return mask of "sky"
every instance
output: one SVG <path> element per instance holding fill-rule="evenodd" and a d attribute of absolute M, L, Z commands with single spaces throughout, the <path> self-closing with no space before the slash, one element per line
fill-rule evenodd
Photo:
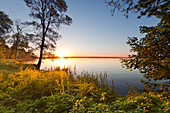
<path fill-rule="evenodd" d="M 127 40 L 127 37 L 131 37 L 135 36 L 141 39 L 144 35 L 139 33 L 139 26 L 153 26 L 157 24 L 159 20 L 153 17 L 149 18 L 143 16 L 141 19 L 137 19 L 138 15 L 134 13 L 130 14 L 129 18 L 127 20 L 119 10 L 115 12 L 114 16 L 111 16 L 110 9 L 104 2 L 104 0 L 65 0 L 68 6 L 68 10 L 66 14 L 70 16 L 73 20 L 73 23 L 69 26 L 62 25 L 58 31 L 62 36 L 62 37 L 57 43 L 55 55 L 72 56 L 99 56 L 126 57 L 130 52 L 130 47 L 126 44 Z M 19 19 L 23 21 L 28 21 L 32 19 L 29 16 L 30 10 L 25 4 L 23 0 L 0 0 L 0 11 L 4 11 L 12 20 Z"/>

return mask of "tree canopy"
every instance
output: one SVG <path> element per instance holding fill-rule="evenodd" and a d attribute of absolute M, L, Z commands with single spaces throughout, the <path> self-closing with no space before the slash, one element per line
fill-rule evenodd
<path fill-rule="evenodd" d="M 41 64 L 41 60 L 43 55 L 46 51 L 43 50 L 54 50 L 56 46 L 56 43 L 57 39 L 61 37 L 58 33 L 57 31 L 59 28 L 61 24 L 69 25 L 72 23 L 72 19 L 68 16 L 64 14 L 67 10 L 68 7 L 65 1 L 66 0 L 24 0 L 26 4 L 30 9 L 31 11 L 30 16 L 34 19 L 32 22 L 28 22 L 25 24 L 34 26 L 35 29 L 33 34 L 34 38 L 35 46 L 36 48 L 40 48 L 40 54 L 39 61 L 36 68 L 39 69 Z"/>
<path fill-rule="evenodd" d="M 9 31 L 9 30 L 13 24 L 13 22 L 8 16 L 8 15 L 1 11 L 0 12 L 0 36 L 4 34 Z"/>
<path fill-rule="evenodd" d="M 105 0 L 105 2 L 113 8 L 111 10 L 113 14 L 116 9 L 117 9 L 122 11 L 127 18 L 128 16 L 129 11 L 131 11 L 139 14 L 138 19 L 142 16 L 146 16 L 148 17 L 155 16 L 155 17 L 160 19 L 160 22 L 155 26 L 147 27 L 149 26 L 140 26 L 140 32 L 144 34 L 146 34 L 145 37 L 139 39 L 136 37 L 128 37 L 128 42 L 127 42 L 131 48 L 131 51 L 135 53 L 130 55 L 129 55 L 128 59 L 123 59 L 122 61 L 122 65 L 128 69 L 138 69 L 141 71 L 140 72 L 144 73 L 144 77 L 150 81 L 151 80 L 165 80 L 170 79 L 170 18 L 170 10 L 169 1 L 167 0 L 136 0 L 138 1 L 130 0 Z M 161 87 L 161 88 L 165 87 L 169 87 L 170 81 L 165 81 L 165 82 L 161 84 L 147 82 L 145 81 L 141 81 L 144 83 L 151 84 L 145 86 L 150 87 Z"/>
<path fill-rule="evenodd" d="M 23 28 L 25 28 L 23 24 L 22 26 L 22 22 L 19 20 L 15 20 L 14 22 L 15 24 L 13 28 L 13 32 L 12 36 L 9 36 L 8 39 L 6 39 L 9 44 L 12 44 L 11 49 L 12 51 L 15 55 L 15 59 L 17 59 L 19 49 L 20 50 L 29 51 L 33 50 L 32 49 L 29 44 L 31 41 L 32 43 L 32 38 L 31 40 L 30 36 L 27 36 L 26 29 Z"/>
<path fill-rule="evenodd" d="M 169 12 L 169 1 L 167 0 L 104 0 L 107 5 L 110 6 L 111 6 L 111 13 L 114 14 L 114 11 L 115 13 L 116 9 L 122 11 L 120 12 L 124 12 L 124 14 L 127 18 L 130 11 L 131 12 L 139 13 L 138 19 L 139 18 L 142 16 L 146 16 L 150 17 L 154 15 L 155 16 L 158 18 L 160 18 L 161 15 L 164 15 Z"/>

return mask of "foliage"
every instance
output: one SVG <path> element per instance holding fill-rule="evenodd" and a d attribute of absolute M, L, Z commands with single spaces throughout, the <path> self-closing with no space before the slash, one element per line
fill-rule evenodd
<path fill-rule="evenodd" d="M 156 112 L 160 113 L 165 112 L 170 112 L 169 105 L 170 107 L 170 102 L 169 100 L 170 96 L 169 92 L 165 91 L 161 93 L 157 92 L 152 92 L 146 93 L 146 92 L 139 94 L 134 91 L 130 95 L 124 96 L 120 96 L 112 89 L 106 84 L 106 75 L 91 75 L 85 72 L 80 75 L 72 72 L 67 69 L 62 70 L 58 68 L 53 71 L 48 71 L 42 72 L 38 71 L 33 68 L 28 67 L 26 68 L 21 68 L 19 72 L 8 74 L 0 73 L 0 112 L 4 113 L 8 112 L 13 113 L 22 113 L 20 112 L 28 113 L 33 112 L 40 113 L 44 112 L 51 113 L 68 113 L 66 112 L 75 113 L 97 112 L 116 113 L 121 112 L 125 113 L 138 112 Z M 14 61 L 7 61 L 1 64 L 5 65 L 9 65 L 12 67 L 18 67 L 22 65 L 22 62 L 18 62 Z M 99 82 L 99 78 L 103 79 Z"/>
<path fill-rule="evenodd" d="M 33 49 L 29 46 L 29 42 L 31 42 L 31 41 L 30 37 L 26 36 L 28 35 L 22 32 L 23 28 L 22 28 L 20 23 L 18 22 L 16 22 L 17 33 L 13 32 L 15 33 L 11 36 L 12 35 L 3 34 L 0 39 L 0 59 L 12 59 L 16 58 L 21 59 L 31 59 L 33 55 L 31 50 Z M 14 31 L 12 28 L 10 29 Z"/>
<path fill-rule="evenodd" d="M 0 40 L 0 59 L 15 59 L 15 52 L 14 48 L 16 47 L 13 46 L 11 47 L 10 48 L 2 37 Z M 34 53 L 33 55 L 31 51 L 29 51 L 27 52 L 26 50 L 22 48 L 21 50 L 20 47 L 17 51 L 17 58 L 20 59 L 25 59 L 25 60 L 29 59 L 33 59 L 34 55 Z"/>
<path fill-rule="evenodd" d="M 0 38 L 0 59 L 3 59 L 8 57 L 10 52 L 9 49 L 9 48 L 6 44 L 4 38 Z"/>
<path fill-rule="evenodd" d="M 129 36 L 129 41 L 127 42 L 131 47 L 131 51 L 138 53 L 136 54 L 129 55 L 129 58 L 127 59 L 123 59 L 122 61 L 123 65 L 127 67 L 129 69 L 133 68 L 135 69 L 139 69 L 142 73 L 146 73 L 144 75 L 144 77 L 150 80 L 152 79 L 155 80 L 170 79 L 170 57 L 169 50 L 170 52 L 169 46 L 170 43 L 169 40 L 170 33 L 169 35 L 169 30 L 168 26 L 169 22 L 161 22 L 155 27 L 144 27 L 146 26 L 141 27 L 141 32 L 143 33 L 147 33 L 147 35 L 139 40 L 135 37 L 131 38 Z M 169 87 L 169 82 L 163 84 L 163 87 Z M 157 86 L 156 83 L 155 86 Z"/>
<path fill-rule="evenodd" d="M 0 12 L 0 38 L 1 36 L 1 35 L 5 34 L 7 32 L 11 29 L 11 27 L 13 24 L 12 20 L 8 17 L 8 15 L 1 11 Z"/>
<path fill-rule="evenodd" d="M 145 16 L 149 17 L 154 16 L 162 15 L 168 12 L 169 12 L 169 1 L 167 0 L 140 0 L 134 1 L 136 0 L 104 0 L 106 4 L 112 8 L 111 10 L 112 16 L 116 10 L 117 8 L 117 10 L 121 10 L 121 12 L 124 12 L 124 17 L 125 15 L 128 19 L 128 16 L 129 12 L 139 13 L 138 19 L 139 18 L 141 18 L 141 16 Z"/>
<path fill-rule="evenodd" d="M 34 53 L 33 55 L 32 51 L 30 51 L 31 49 L 28 45 L 28 41 L 27 39 L 29 38 L 25 39 L 21 39 L 24 37 L 21 37 L 19 41 L 17 41 L 16 36 L 18 34 L 14 34 L 16 35 L 13 35 L 12 39 L 11 36 L 4 36 L 1 38 L 0 39 L 0 59 L 17 59 L 15 58 L 20 59 L 33 59 Z M 12 44 L 11 48 L 10 46 L 9 48 L 9 44 Z M 6 43 L 9 42 L 11 43 Z M 26 50 L 27 48 L 27 52 Z"/>
<path fill-rule="evenodd" d="M 26 53 L 31 53 L 32 48 L 29 46 L 29 42 L 30 42 L 32 41 L 30 36 L 27 36 L 27 33 L 24 32 L 24 27 L 20 21 L 19 20 L 15 20 L 15 23 L 16 31 L 14 30 L 15 28 L 13 28 L 14 35 L 13 33 L 13 35 L 8 37 L 8 39 L 6 39 L 9 44 L 12 44 L 11 49 L 13 55 L 14 53 L 15 59 L 16 59 L 21 57 L 17 55 L 19 55 L 18 53 L 22 54 L 26 52 L 26 51 L 30 51 Z"/>
<path fill-rule="evenodd" d="M 40 48 L 40 54 L 39 61 L 36 68 L 39 69 L 41 64 L 42 56 L 43 54 L 47 52 L 47 51 L 44 50 L 50 50 L 50 51 L 54 50 L 56 46 L 56 42 L 59 37 L 61 37 L 58 33 L 57 31 L 59 28 L 61 24 L 69 25 L 72 23 L 72 19 L 68 16 L 64 14 L 67 10 L 67 6 L 65 0 L 24 0 L 26 4 L 30 9 L 31 11 L 30 15 L 35 21 L 30 22 L 26 22 L 27 25 L 32 25 L 35 29 L 31 36 L 34 37 L 35 49 Z"/>
<path fill-rule="evenodd" d="M 167 0 L 140 0 L 136 1 L 132 0 L 116 0 L 118 1 L 110 0 L 106 0 L 107 4 L 113 7 L 113 13 L 116 8 L 119 10 L 123 9 L 122 10 L 128 18 L 128 13 L 129 11 L 140 12 L 140 13 L 138 17 L 139 18 L 146 15 L 147 17 L 154 16 L 160 20 L 160 22 L 155 26 L 150 27 L 144 26 L 140 26 L 140 31 L 142 34 L 146 34 L 144 38 L 139 39 L 136 37 L 130 38 L 132 37 L 128 37 L 128 42 L 127 42 L 131 48 L 131 51 L 135 54 L 129 55 L 128 59 L 123 59 L 122 61 L 122 65 L 128 69 L 139 69 L 141 73 L 144 73 L 144 77 L 150 81 L 153 80 L 166 80 L 170 79 L 170 53 L 169 55 L 170 49 L 169 47 L 170 43 L 170 22 L 169 17 L 170 19 L 169 5 L 169 1 Z M 152 87 L 150 88 L 158 87 L 162 89 L 165 88 L 167 89 L 170 85 L 170 82 L 166 81 L 164 83 L 160 84 L 155 83 L 155 84 L 149 82 L 143 81 L 141 82 L 146 83 L 146 88 Z"/>
<path fill-rule="evenodd" d="M 146 92 L 139 94 L 134 94 L 136 95 L 132 94 L 130 95 L 125 98 L 119 98 L 115 101 L 112 103 L 112 107 L 111 109 L 116 111 L 117 112 L 125 112 L 123 113 L 130 112 L 149 112 L 147 113 L 153 112 L 160 113 L 165 112 L 169 112 L 170 110 L 169 108 L 170 104 L 169 100 L 166 98 L 169 98 L 169 92 L 157 93 L 159 92 L 151 92 L 147 93 Z"/>
<path fill-rule="evenodd" d="M 5 58 L 10 54 L 8 54 L 9 52 L 9 47 L 6 45 L 5 38 L 4 34 L 8 33 L 11 29 L 13 24 L 13 21 L 8 17 L 9 16 L 4 13 L 5 12 L 0 11 L 0 59 Z"/>

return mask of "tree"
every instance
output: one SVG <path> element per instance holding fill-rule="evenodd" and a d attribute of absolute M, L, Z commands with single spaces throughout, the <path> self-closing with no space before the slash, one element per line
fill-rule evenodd
<path fill-rule="evenodd" d="M 4 13 L 5 12 L 0 11 L 0 37 L 4 34 L 8 32 L 11 28 L 11 27 L 13 24 L 12 20 L 8 17 L 9 16 Z"/>
<path fill-rule="evenodd" d="M 170 81 L 168 81 L 169 78 L 170 80 L 170 18 L 170 12 L 169 1 L 167 0 L 140 0 L 136 1 L 132 0 L 105 0 L 105 2 L 110 6 L 114 8 L 110 10 L 114 13 L 115 9 L 121 10 L 128 19 L 128 12 L 131 11 L 136 13 L 140 12 L 138 18 L 141 18 L 141 16 L 145 16 L 149 17 L 154 16 L 160 19 L 160 22 L 155 26 L 150 27 L 144 26 L 140 26 L 140 32 L 147 35 L 139 40 L 137 37 L 130 38 L 132 37 L 128 37 L 128 42 L 126 42 L 130 45 L 132 53 L 133 52 L 137 54 L 135 54 L 129 55 L 128 59 L 123 59 L 122 61 L 122 65 L 128 69 L 138 69 L 143 73 L 145 78 L 149 80 L 150 81 L 141 81 L 145 84 L 146 88 L 150 87 L 154 88 L 155 87 L 159 87 L 162 89 L 166 88 L 170 86 Z M 148 82 L 151 81 L 151 80 L 168 80 L 160 84 L 158 83 L 154 83 Z"/>
<path fill-rule="evenodd" d="M 160 15 L 162 15 L 169 12 L 169 1 L 167 0 L 146 0 L 148 1 L 144 0 L 104 0 L 108 7 L 109 6 L 113 8 L 110 10 L 113 15 L 117 8 L 118 11 L 121 10 L 121 12 L 124 12 L 124 17 L 125 15 L 128 19 L 128 16 L 129 12 L 139 13 L 138 19 L 139 18 L 141 18 L 141 16 L 146 16 L 150 17 L 154 15 L 155 16 L 158 18 L 161 18 L 157 16 Z"/>
<path fill-rule="evenodd" d="M 0 11 L 0 58 L 7 58 L 8 57 L 9 49 L 9 48 L 6 44 L 5 40 L 6 36 L 4 36 L 5 34 L 9 32 L 13 24 L 13 21 L 8 17 L 9 16 L 4 13 L 5 12 Z"/>
<path fill-rule="evenodd" d="M 10 49 L 6 44 L 5 39 L 4 38 L 0 38 L 0 59 L 8 58 L 9 57 Z"/>
<path fill-rule="evenodd" d="M 39 47 L 37 48 L 40 48 L 40 54 L 38 64 L 36 65 L 36 69 L 39 69 L 41 64 L 42 57 L 43 55 L 44 49 L 50 50 L 54 50 L 56 43 L 57 39 L 61 36 L 57 33 L 57 31 L 61 24 L 69 25 L 72 23 L 72 19 L 68 16 L 64 14 L 67 10 L 67 6 L 65 0 L 24 0 L 26 4 L 31 10 L 30 16 L 37 21 L 27 22 L 28 25 L 31 25 L 35 27 L 36 29 L 37 30 L 33 32 L 37 35 L 34 35 L 35 39 L 34 41 Z"/>
<path fill-rule="evenodd" d="M 30 42 L 33 40 L 30 38 L 31 37 L 26 34 L 28 33 L 23 32 L 24 27 L 20 21 L 21 20 L 15 20 L 15 23 L 16 31 L 13 29 L 14 34 L 11 36 L 9 36 L 9 40 L 8 41 L 11 45 L 12 43 L 11 49 L 12 53 L 16 54 L 14 55 L 15 59 L 17 59 L 18 51 L 18 50 L 22 50 L 23 52 L 23 49 L 28 51 L 29 50 L 33 49 L 29 46 L 29 42 Z"/>

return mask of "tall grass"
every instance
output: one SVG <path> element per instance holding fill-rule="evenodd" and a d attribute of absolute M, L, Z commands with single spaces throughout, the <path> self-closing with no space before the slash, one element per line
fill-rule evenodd
<path fill-rule="evenodd" d="M 107 78 L 107 74 L 90 74 L 87 72 L 82 72 L 81 74 L 77 74 L 76 71 L 71 71 L 67 68 L 63 69 L 57 68 L 52 71 L 48 70 L 48 71 L 41 72 L 36 70 L 31 67 L 23 68 L 25 66 L 21 66 L 20 70 L 14 73 L 10 73 L 7 75 L 3 73 L 0 73 L 0 112 L 4 113 L 8 112 L 13 113 L 45 113 L 43 112 L 52 113 L 63 113 L 71 112 L 75 113 L 98 112 L 105 112 L 109 113 L 116 112 L 114 113 L 121 112 L 158 112 L 170 112 L 169 108 L 170 104 L 169 101 L 170 95 L 169 97 L 169 92 L 164 92 L 160 94 L 151 92 L 147 93 L 138 94 L 136 92 L 128 96 L 120 97 L 114 89 L 113 82 L 111 86 L 108 85 Z M 4 63 L 3 65 L 9 65 Z"/>
<path fill-rule="evenodd" d="M 11 89 L 11 91 L 15 90 L 15 93 L 19 99 L 25 98 L 26 97 L 31 99 L 35 99 L 39 98 L 43 96 L 48 96 L 60 93 L 64 93 L 73 94 L 78 97 L 82 98 L 84 96 L 95 96 L 92 93 L 100 91 L 110 90 L 116 93 L 115 91 L 110 89 L 106 83 L 107 80 L 105 76 L 99 75 L 91 75 L 87 72 L 82 73 L 79 75 L 74 76 L 72 72 L 71 71 L 67 72 L 60 70 L 61 71 L 57 70 L 51 71 L 41 72 L 28 68 L 26 69 L 21 71 L 14 74 L 10 74 L 4 78 L 7 83 L 1 84 L 5 87 L 3 90 L 7 87 Z M 102 81 L 99 81 L 99 77 L 100 79 Z M 25 96 L 28 95 L 29 97 Z"/>
<path fill-rule="evenodd" d="M 58 68 L 53 70 L 54 71 L 47 71 L 41 72 L 34 69 L 28 68 L 24 70 L 22 69 L 18 72 L 7 75 L 4 76 L 1 72 L 0 76 L 1 80 L 0 85 L 0 91 L 4 93 L 8 99 L 4 101 L 2 101 L 2 105 L 4 106 L 8 106 L 10 104 L 10 106 L 15 106 L 18 101 L 31 100 L 35 101 L 36 100 L 46 96 L 61 95 L 65 94 L 67 95 L 71 95 L 77 99 L 80 99 L 84 97 L 93 98 L 94 101 L 98 102 L 102 102 L 105 100 L 101 100 L 102 96 L 102 92 L 104 92 L 108 91 L 108 95 L 112 94 L 112 96 L 108 96 L 110 98 L 106 98 L 105 101 L 112 101 L 116 98 L 117 94 L 116 92 L 108 87 L 109 86 L 104 84 L 107 82 L 106 75 L 95 75 L 87 73 L 89 72 L 84 72 L 79 75 L 75 75 L 75 73 L 67 69 L 62 69 L 62 70 Z M 9 103 L 9 98 L 8 96 L 13 99 L 12 103 Z M 98 81 L 100 77 L 101 81 Z M 4 100 L 4 95 L 3 98 Z"/>

